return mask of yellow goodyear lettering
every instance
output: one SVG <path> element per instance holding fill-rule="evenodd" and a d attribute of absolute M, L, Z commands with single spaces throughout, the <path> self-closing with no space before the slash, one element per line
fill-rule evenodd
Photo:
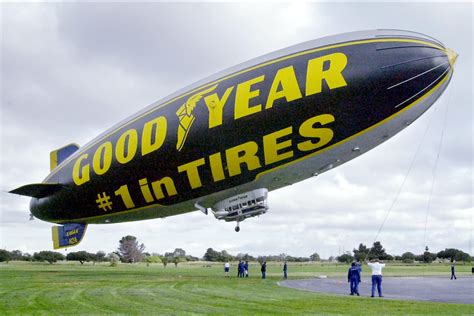
<path fill-rule="evenodd" d="M 95 152 L 93 158 L 93 168 L 94 172 L 98 175 L 102 175 L 106 173 L 109 169 L 111 165 L 112 161 L 112 143 L 108 141 L 99 146 Z"/>
<path fill-rule="evenodd" d="M 194 189 L 202 186 L 202 184 L 200 176 L 198 171 L 198 167 L 203 165 L 205 164 L 205 160 L 206 159 L 203 158 L 196 160 L 178 167 L 178 172 L 186 172 L 188 179 L 190 185 L 192 189 Z"/>
<path fill-rule="evenodd" d="M 272 108 L 275 101 L 284 97 L 288 103 L 289 102 L 302 98 L 302 94 L 299 87 L 294 68 L 293 66 L 289 66 L 278 70 L 273 81 L 267 100 L 265 108 L 266 109 Z M 281 87 L 281 90 L 278 89 Z"/>
<path fill-rule="evenodd" d="M 138 139 L 138 132 L 134 129 L 130 129 L 123 133 L 118 140 L 116 146 L 115 151 L 115 155 L 118 162 L 122 164 L 125 164 L 131 161 L 134 157 L 137 151 Z"/>
<path fill-rule="evenodd" d="M 342 74 L 342 72 L 345 68 L 347 64 L 347 57 L 345 54 L 338 52 L 309 60 L 307 65 L 306 86 L 306 96 L 316 94 L 322 92 L 322 85 L 323 79 L 327 84 L 330 90 L 346 86 L 347 84 Z M 329 63 L 327 70 L 324 70 L 324 63 Z"/>
<path fill-rule="evenodd" d="M 238 175 L 242 173 L 241 165 L 246 164 L 249 171 L 257 169 L 261 167 L 261 163 L 257 155 L 258 149 L 258 143 L 251 141 L 246 143 L 236 146 L 226 150 L 226 158 L 228 169 L 229 176 L 234 176 Z"/>
<path fill-rule="evenodd" d="M 224 169 L 223 167 L 221 153 L 219 152 L 209 156 L 209 163 L 211 168 L 211 172 L 213 177 L 214 182 L 217 182 L 225 179 Z"/>
<path fill-rule="evenodd" d="M 205 97 L 204 100 L 209 111 L 209 129 L 217 126 L 222 125 L 223 115 L 223 109 L 230 95 L 234 88 L 234 86 L 230 86 L 232 87 L 227 88 L 222 97 L 220 99 L 216 93 L 215 93 Z"/>
<path fill-rule="evenodd" d="M 122 201 L 127 209 L 131 209 L 135 207 L 135 204 L 132 199 L 127 185 L 122 185 L 119 189 L 114 192 L 115 194 L 115 196 L 120 196 L 122 199 Z"/>
<path fill-rule="evenodd" d="M 260 95 L 260 90 L 258 89 L 252 90 L 252 85 L 259 83 L 264 81 L 264 75 L 259 76 L 244 82 L 237 85 L 235 100 L 234 117 L 236 120 L 240 118 L 260 112 L 262 109 L 262 105 L 258 104 L 250 107 L 250 100 Z"/>
<path fill-rule="evenodd" d="M 151 191 L 149 187 L 147 178 L 144 178 L 139 180 L 139 184 L 141 189 L 142 194 L 144 198 L 147 203 L 150 203 L 154 201 Z"/>
<path fill-rule="evenodd" d="M 268 165 L 286 159 L 293 157 L 294 154 L 292 150 L 282 151 L 292 146 L 292 142 L 290 138 L 279 143 L 279 139 L 292 134 L 293 130 L 291 126 L 284 129 L 268 134 L 263 137 L 263 145 L 264 151 L 265 165 Z"/>
<path fill-rule="evenodd" d="M 170 196 L 177 195 L 177 191 L 173 180 L 169 177 L 165 177 L 161 179 L 153 182 L 151 184 L 154 194 L 157 200 L 163 199 L 166 195 L 163 189 L 167 190 L 166 191 L 167 196 Z"/>
<path fill-rule="evenodd" d="M 165 117 L 161 116 L 156 118 L 145 123 L 143 129 L 141 143 L 141 150 L 142 156 L 144 156 L 159 149 L 163 144 L 165 140 L 167 132 L 167 121 Z"/>
<path fill-rule="evenodd" d="M 79 186 L 89 181 L 90 179 L 90 167 L 89 163 L 82 165 L 82 162 L 88 158 L 88 154 L 82 154 L 76 161 L 73 167 L 73 171 L 72 175 L 74 183 Z"/>
<path fill-rule="evenodd" d="M 70 236 L 78 233 L 79 232 L 78 229 L 73 229 L 75 230 L 68 231 L 66 234 L 66 236 Z"/>
<path fill-rule="evenodd" d="M 311 151 L 315 149 L 319 148 L 325 145 L 331 141 L 335 133 L 329 128 L 325 128 L 314 126 L 316 125 L 323 126 L 330 123 L 334 122 L 335 120 L 334 116 L 330 114 L 323 114 L 311 118 L 305 121 L 300 125 L 299 132 L 300 135 L 306 138 L 318 139 L 316 142 L 309 140 L 299 143 L 297 146 L 300 151 Z"/>

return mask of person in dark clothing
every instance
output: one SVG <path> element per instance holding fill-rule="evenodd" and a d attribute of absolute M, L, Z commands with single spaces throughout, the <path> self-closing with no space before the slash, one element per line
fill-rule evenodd
<path fill-rule="evenodd" d="M 248 267 L 249 269 L 248 261 L 245 261 L 244 266 L 244 271 L 245 277 L 248 277 Z"/>
<path fill-rule="evenodd" d="M 240 259 L 239 261 L 238 266 L 238 272 L 237 277 L 241 278 L 243 274 L 243 263 Z"/>
<path fill-rule="evenodd" d="M 451 266 L 451 281 L 454 277 L 454 279 L 458 279 L 457 278 L 455 274 L 455 262 L 453 259 Z"/>
<path fill-rule="evenodd" d="M 266 261 L 264 261 L 261 266 L 262 279 L 266 279 Z"/>
<path fill-rule="evenodd" d="M 288 275 L 287 272 L 288 274 L 288 266 L 286 261 L 284 262 L 283 271 L 284 279 L 287 279 Z"/>
<path fill-rule="evenodd" d="M 358 286 L 361 281 L 361 276 L 360 272 L 361 270 L 359 266 L 358 267 L 354 261 L 348 271 L 348 282 L 350 282 L 350 291 L 351 291 L 350 295 L 354 295 L 355 293 L 358 297 L 359 295 Z"/>

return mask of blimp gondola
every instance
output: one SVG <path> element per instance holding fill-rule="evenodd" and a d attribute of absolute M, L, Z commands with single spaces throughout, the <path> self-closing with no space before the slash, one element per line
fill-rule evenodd
<path fill-rule="evenodd" d="M 342 34 L 302 43 L 252 60 L 219 73 L 183 89 L 153 104 L 109 129 L 81 148 L 73 143 L 50 153 L 50 173 L 42 183 L 25 185 L 9 192 L 32 197 L 29 208 L 34 217 L 60 225 L 53 227 L 54 248 L 70 247 L 80 242 L 88 224 L 115 223 L 165 217 L 198 210 L 206 214 L 212 213 L 218 220 L 235 221 L 239 230 L 239 223 L 248 218 L 267 213 L 269 209 L 268 192 L 301 181 L 329 170 L 357 157 L 384 142 L 405 128 L 432 106 L 447 87 L 452 77 L 457 54 L 432 37 L 414 32 L 394 30 L 375 30 Z"/>

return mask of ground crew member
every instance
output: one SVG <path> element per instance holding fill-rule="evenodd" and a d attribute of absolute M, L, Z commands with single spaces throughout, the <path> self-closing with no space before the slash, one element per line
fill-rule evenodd
<path fill-rule="evenodd" d="M 368 263 L 368 265 L 372 270 L 372 280 L 371 297 L 375 297 L 374 296 L 375 287 L 377 286 L 379 297 L 383 297 L 382 292 L 382 270 L 385 266 L 385 264 L 377 259 L 375 259 Z"/>
<path fill-rule="evenodd" d="M 354 295 L 355 293 L 358 297 L 360 295 L 358 290 L 358 286 L 361 281 L 361 276 L 360 272 L 361 270 L 359 266 L 358 267 L 354 261 L 348 271 L 348 282 L 350 282 L 350 295 Z"/>
<path fill-rule="evenodd" d="M 264 261 L 261 266 L 262 279 L 266 279 L 266 261 Z"/>
<path fill-rule="evenodd" d="M 229 274 L 230 266 L 229 262 L 226 261 L 224 265 L 225 277 L 230 277 Z"/>
<path fill-rule="evenodd" d="M 240 278 L 242 278 L 244 273 L 244 270 L 243 261 L 239 260 L 238 269 L 238 275 L 236 275 Z"/>
<path fill-rule="evenodd" d="M 455 260 L 453 260 L 451 266 L 451 281 L 454 277 L 454 279 L 458 279 L 457 278 L 455 274 Z"/>

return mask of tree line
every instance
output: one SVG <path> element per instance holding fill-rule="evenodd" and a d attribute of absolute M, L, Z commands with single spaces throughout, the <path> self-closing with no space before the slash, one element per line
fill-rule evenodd
<path fill-rule="evenodd" d="M 139 243 L 136 237 L 127 235 L 120 240 L 117 250 L 108 254 L 103 251 L 99 251 L 95 253 L 90 253 L 86 251 L 70 252 L 65 257 L 62 253 L 51 251 L 44 251 L 36 252 L 32 255 L 28 253 L 23 253 L 18 250 L 8 251 L 4 249 L 0 249 L 0 262 L 17 261 L 33 261 L 54 263 L 54 262 L 66 260 L 71 261 L 77 261 L 82 264 L 86 262 L 110 262 L 111 265 L 115 265 L 119 262 L 128 263 L 144 262 L 148 264 L 155 263 L 162 263 L 165 267 L 169 264 L 174 264 L 176 268 L 180 262 L 197 261 L 202 260 L 212 262 L 225 262 L 243 260 L 247 261 L 270 262 L 275 261 L 279 262 L 283 261 L 294 262 L 309 262 L 322 261 L 318 253 L 315 252 L 307 257 L 295 257 L 284 253 L 277 255 L 253 256 L 247 253 L 240 253 L 236 255 L 232 255 L 225 250 L 218 251 L 209 247 L 201 258 L 186 254 L 185 250 L 181 248 L 177 248 L 172 252 L 167 252 L 163 254 L 145 252 L 145 244 Z M 377 258 L 386 261 L 392 261 L 394 260 L 409 263 L 419 262 L 430 263 L 437 259 L 462 262 L 471 262 L 473 259 L 470 255 L 458 249 L 452 248 L 448 248 L 437 253 L 431 253 L 426 246 L 424 253 L 416 255 L 410 252 L 406 252 L 401 255 L 393 255 L 387 254 L 381 243 L 377 241 L 369 248 L 360 242 L 358 249 L 353 249 L 352 253 L 348 252 L 336 257 L 330 256 L 327 261 L 337 261 L 343 263 L 349 263 L 355 261 L 363 261 Z"/>
<path fill-rule="evenodd" d="M 337 257 L 337 261 L 348 263 L 355 261 L 362 261 L 376 259 L 388 261 L 401 261 L 405 263 L 412 263 L 416 262 L 431 263 L 437 259 L 453 261 L 471 262 L 473 259 L 469 254 L 454 248 L 446 248 L 445 250 L 435 253 L 430 252 L 428 247 L 425 247 L 425 251 L 421 254 L 414 254 L 411 252 L 406 252 L 401 255 L 393 255 L 387 254 L 381 243 L 377 240 L 370 249 L 364 244 L 360 243 L 358 248 L 353 250 L 353 255 L 349 252 L 346 253 Z"/>

